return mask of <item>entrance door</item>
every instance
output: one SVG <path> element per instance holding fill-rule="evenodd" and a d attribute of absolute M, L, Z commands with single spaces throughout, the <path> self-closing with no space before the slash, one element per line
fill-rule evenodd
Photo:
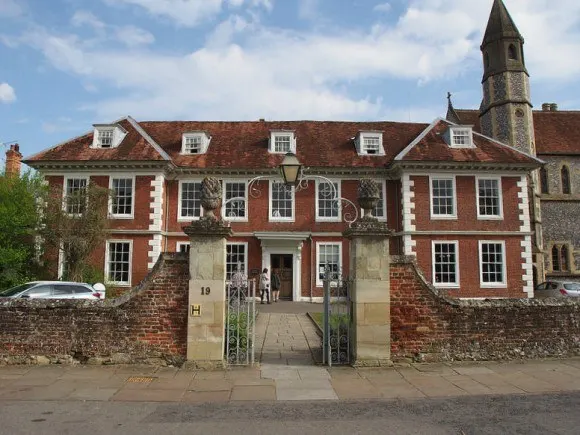
<path fill-rule="evenodd" d="M 271 273 L 277 271 L 281 281 L 280 294 L 280 299 L 292 300 L 293 290 L 293 254 L 271 254 Z"/>

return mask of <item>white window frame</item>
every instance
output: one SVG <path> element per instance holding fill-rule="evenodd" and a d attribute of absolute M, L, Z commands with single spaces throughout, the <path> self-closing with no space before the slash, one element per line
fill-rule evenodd
<path fill-rule="evenodd" d="M 269 152 L 275 154 L 285 154 L 289 152 L 296 153 L 296 139 L 294 131 L 287 131 L 281 130 L 279 131 L 271 131 L 269 147 Z M 276 151 L 275 146 L 277 136 L 278 137 L 289 137 L 290 143 L 290 149 L 286 151 Z"/>
<path fill-rule="evenodd" d="M 436 220 L 440 219 L 442 220 L 449 219 L 457 219 L 457 198 L 456 183 L 456 179 L 455 175 L 429 175 L 429 184 L 430 206 L 430 216 L 432 220 Z M 434 214 L 433 180 L 452 180 L 453 202 L 453 214 Z"/>
<path fill-rule="evenodd" d="M 507 288 L 507 277 L 506 254 L 506 250 L 505 241 L 501 240 L 480 240 L 478 244 L 479 246 L 479 265 L 480 287 L 483 288 Z M 502 245 L 502 272 L 503 282 L 491 283 L 487 283 L 483 281 L 483 266 L 482 262 L 483 258 L 483 250 L 482 248 L 484 244 L 498 244 Z"/>
<path fill-rule="evenodd" d="M 181 253 L 181 247 L 186 246 L 190 246 L 190 242 L 176 242 L 176 251 L 177 253 Z"/>
<path fill-rule="evenodd" d="M 80 213 L 68 213 L 67 206 L 68 182 L 70 180 L 85 180 L 86 184 L 85 188 L 88 188 L 90 183 L 90 177 L 85 175 L 68 175 L 64 177 L 63 186 L 62 209 L 70 216 L 80 216 Z M 87 199 L 87 204 L 84 204 L 86 208 L 88 205 L 88 196 Z"/>
<path fill-rule="evenodd" d="M 105 282 L 108 284 L 121 287 L 130 287 L 132 279 L 133 253 L 133 239 L 109 239 L 104 243 L 106 243 L 105 250 L 105 265 L 104 269 L 105 277 Z M 110 266 L 109 263 L 110 243 L 129 243 L 129 265 L 128 278 L 129 278 L 127 282 L 109 281 Z"/>
<path fill-rule="evenodd" d="M 295 208 L 296 204 L 295 191 L 295 187 L 291 186 L 292 213 L 292 217 L 287 217 L 273 216 L 273 184 L 276 183 L 284 184 L 283 182 L 274 180 L 269 180 L 269 221 L 274 222 L 295 222 Z"/>
<path fill-rule="evenodd" d="M 201 184 L 202 180 L 200 179 L 184 179 L 179 181 L 178 194 L 177 220 L 179 222 L 189 222 L 193 220 L 198 220 L 202 217 L 204 212 L 203 208 L 200 203 L 200 216 L 182 216 L 182 193 L 183 187 L 182 187 L 184 183 L 197 183 Z"/>
<path fill-rule="evenodd" d="M 109 188 L 112 193 L 113 189 L 113 180 L 126 179 L 130 179 L 132 183 L 131 214 L 113 214 L 113 203 L 114 199 L 111 195 L 109 198 L 109 202 L 108 207 L 109 217 L 115 219 L 134 219 L 135 207 L 136 185 L 136 176 L 109 176 Z"/>
<path fill-rule="evenodd" d="M 360 155 L 371 156 L 384 156 L 385 154 L 383 143 L 383 132 L 377 131 L 366 131 L 364 132 L 359 132 L 356 142 L 357 153 Z M 368 153 L 368 151 L 364 144 L 365 140 L 370 138 L 379 138 L 379 146 L 376 154 Z"/>
<path fill-rule="evenodd" d="M 324 241 L 316 242 L 316 268 L 315 272 L 316 276 L 316 287 L 323 287 L 323 280 L 320 279 L 319 266 L 320 268 L 320 247 L 324 245 L 325 246 L 338 246 L 339 250 L 338 251 L 338 255 L 339 261 L 338 265 L 339 273 L 343 266 L 342 249 L 342 243 L 340 242 Z"/>
<path fill-rule="evenodd" d="M 105 149 L 110 149 L 117 148 L 123 140 L 127 134 L 126 130 L 118 125 L 94 125 L 93 138 L 92 148 Z M 111 145 L 103 148 L 101 141 L 100 134 L 106 131 L 112 131 Z"/>
<path fill-rule="evenodd" d="M 473 137 L 473 132 L 472 127 L 468 126 L 451 126 L 449 129 L 449 146 L 453 148 L 474 148 Z M 466 143 L 456 143 L 456 138 L 466 138 Z"/>
<path fill-rule="evenodd" d="M 476 176 L 475 186 L 476 190 L 476 198 L 477 218 L 480 220 L 500 220 L 504 218 L 503 211 L 503 196 L 502 177 L 498 176 Z M 479 202 L 480 198 L 479 183 L 480 180 L 492 180 L 497 181 L 498 185 L 498 205 L 499 215 L 484 215 L 480 214 L 480 209 Z"/>
<path fill-rule="evenodd" d="M 459 244 L 457 240 L 432 240 L 432 282 L 435 287 L 448 288 L 460 288 L 460 277 L 459 254 Z M 435 256 L 436 254 L 435 246 L 439 244 L 455 245 L 455 277 L 456 281 L 453 283 L 436 282 L 435 277 L 436 277 Z"/>
<path fill-rule="evenodd" d="M 229 179 L 223 181 L 223 195 L 221 211 L 222 217 L 225 220 L 237 222 L 248 222 L 248 204 L 249 200 L 248 189 L 248 181 L 240 179 Z M 245 197 L 245 201 L 244 217 L 235 217 L 226 215 L 226 198 L 227 184 L 244 184 L 245 188 L 244 193 Z"/>
<path fill-rule="evenodd" d="M 320 184 L 328 184 L 328 182 L 324 180 L 316 179 L 315 198 L 315 221 L 320 222 L 340 222 L 342 217 L 342 205 L 340 200 L 341 194 L 341 180 L 329 179 L 332 183 L 336 184 L 336 189 L 337 197 L 336 201 L 338 202 L 337 212 L 337 216 L 328 217 L 320 216 L 319 202 Z"/>
<path fill-rule="evenodd" d="M 226 245 L 226 254 L 225 267 L 226 281 L 227 279 L 227 246 L 231 246 L 235 245 L 240 246 L 244 246 L 244 267 L 243 272 L 246 277 L 248 277 L 248 265 L 249 259 L 248 242 L 227 242 Z M 231 281 L 227 281 L 228 283 Z"/>
<path fill-rule="evenodd" d="M 188 132 L 182 134 L 182 138 L 181 155 L 189 155 L 193 156 L 202 154 L 206 154 L 210 142 L 212 137 L 208 137 L 207 133 L 203 132 Z M 187 138 L 200 138 L 201 140 L 200 149 L 198 153 L 187 152 L 186 148 Z"/>

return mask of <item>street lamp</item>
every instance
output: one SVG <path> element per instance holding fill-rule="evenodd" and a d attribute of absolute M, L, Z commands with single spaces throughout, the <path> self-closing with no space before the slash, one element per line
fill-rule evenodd
<path fill-rule="evenodd" d="M 280 171 L 286 185 L 289 186 L 297 186 L 299 182 L 299 178 L 301 171 L 302 165 L 299 161 L 294 153 L 289 152 L 285 156 L 282 161 L 280 165 Z"/>

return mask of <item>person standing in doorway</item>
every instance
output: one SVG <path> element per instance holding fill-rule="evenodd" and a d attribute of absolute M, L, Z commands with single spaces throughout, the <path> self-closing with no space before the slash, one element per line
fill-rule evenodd
<path fill-rule="evenodd" d="M 278 269 L 273 269 L 272 274 L 271 280 L 272 296 L 273 302 L 278 302 L 279 299 L 279 295 L 281 284 L 279 273 Z"/>
<path fill-rule="evenodd" d="M 260 276 L 260 290 L 261 304 L 264 304 L 264 295 L 268 296 L 267 297 L 267 303 L 270 304 L 270 280 L 267 268 L 264 268 L 262 273 Z"/>

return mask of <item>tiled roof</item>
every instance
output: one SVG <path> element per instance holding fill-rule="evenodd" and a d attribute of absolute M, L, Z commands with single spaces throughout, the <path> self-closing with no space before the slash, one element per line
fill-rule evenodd
<path fill-rule="evenodd" d="M 148 121 L 137 123 L 129 118 L 118 123 L 129 132 L 117 149 L 91 149 L 93 133 L 85 135 L 40 153 L 26 160 L 32 165 L 45 161 L 145 161 L 161 161 L 168 157 L 177 167 L 204 168 L 259 169 L 277 167 L 284 155 L 268 153 L 268 145 L 271 130 L 293 130 L 296 138 L 297 157 L 304 165 L 312 167 L 384 167 L 393 161 L 395 157 L 418 137 L 429 125 L 420 123 L 374 122 L 288 121 L 222 122 L 162 121 Z M 489 162 L 493 160 L 503 163 L 522 163 L 526 159 L 514 150 L 486 139 L 476 139 L 478 148 L 474 150 L 450 149 L 438 134 L 433 132 L 424 138 L 406 159 L 420 159 L 434 161 Z M 385 156 L 358 156 L 353 139 L 361 131 L 382 131 Z M 181 155 L 182 133 L 204 130 L 212 138 L 206 154 Z M 144 134 L 150 136 L 149 141 L 133 125 L 143 130 Z"/>
<path fill-rule="evenodd" d="M 474 148 L 454 148 L 449 146 L 444 138 L 444 134 L 447 130 L 450 124 L 444 120 L 439 120 L 414 146 L 409 148 L 406 153 L 401 153 L 399 160 L 403 162 L 470 162 L 493 163 L 534 164 L 539 164 L 537 160 L 520 152 L 513 148 L 499 143 L 479 134 L 473 134 L 473 140 Z"/>
<path fill-rule="evenodd" d="M 118 147 L 107 149 L 91 148 L 93 141 L 93 132 L 81 136 L 68 141 L 29 157 L 25 159 L 25 163 L 30 163 L 46 161 L 147 161 L 162 161 L 165 159 L 155 149 L 131 124 L 129 120 L 125 119 L 117 123 L 127 131 L 127 135 Z"/>
<path fill-rule="evenodd" d="M 533 115 L 536 145 L 536 151 L 538 155 L 562 154 L 567 155 L 580 155 L 580 111 L 559 111 L 533 111 Z M 480 132 L 479 114 L 478 110 L 456 110 L 463 124 L 473 125 Z"/>

